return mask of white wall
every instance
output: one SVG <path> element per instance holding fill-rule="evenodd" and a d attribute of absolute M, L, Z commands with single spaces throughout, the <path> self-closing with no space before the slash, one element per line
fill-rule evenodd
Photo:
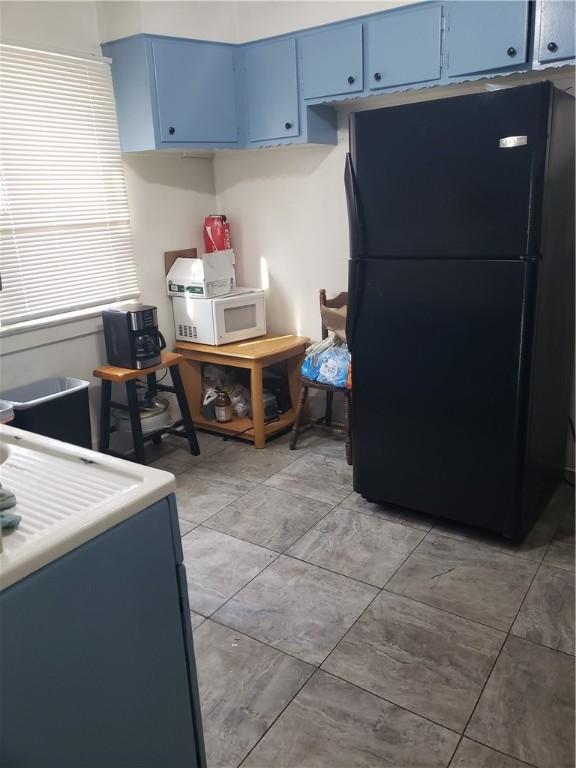
<path fill-rule="evenodd" d="M 103 42 L 143 32 L 225 42 L 235 42 L 237 37 L 237 2 L 229 2 L 225 0 L 192 2 L 167 0 L 146 0 L 140 3 L 135 0 L 117 2 L 105 0 L 96 4 L 100 33 L 100 40 Z"/>
<path fill-rule="evenodd" d="M 124 164 L 135 254 L 143 300 L 158 307 L 159 325 L 165 337 L 169 347 L 174 344 L 174 329 L 171 302 L 165 290 L 163 252 L 196 246 L 201 254 L 203 248 L 202 227 L 204 216 L 215 212 L 216 206 L 212 161 L 210 157 L 184 158 L 176 154 L 144 153 L 124 156 Z"/>
<path fill-rule="evenodd" d="M 383 10 L 410 2 L 415 0 L 402 0 L 363 2 L 336 0 L 325 1 L 307 0 L 283 0 L 263 1 L 240 0 L 236 2 L 225 0 L 206 0 L 195 2 L 165 0 L 121 1 L 106 0 L 96 3 L 101 41 L 108 41 L 121 37 L 144 32 L 226 42 L 242 42 L 285 33 L 330 22 Z"/>
<path fill-rule="evenodd" d="M 25 2 L 14 0 L 3 0 L 0 4 L 0 33 L 2 41 L 28 43 L 34 45 L 65 49 L 82 53 L 100 53 L 100 49 L 97 23 L 96 4 L 90 0 L 82 2 Z"/>
<path fill-rule="evenodd" d="M 267 271 L 270 288 L 268 294 L 268 320 L 271 330 L 302 333 L 318 339 L 320 331 L 318 304 L 318 290 L 323 286 L 330 294 L 345 290 L 347 285 L 348 229 L 343 180 L 344 159 L 347 148 L 347 130 L 341 125 L 338 145 L 334 147 L 281 148 L 216 154 L 214 164 L 218 210 L 230 217 L 233 244 L 236 254 L 238 283 L 260 287 L 263 267 Z"/>
<path fill-rule="evenodd" d="M 380 1 L 368 2 L 363 1 L 325 0 L 319 2 L 315 0 L 276 0 L 264 1 L 240 0 L 237 5 L 236 42 L 242 42 L 282 34 L 343 19 L 372 13 L 409 3 L 416 0 L 394 0 L 387 2 Z"/>

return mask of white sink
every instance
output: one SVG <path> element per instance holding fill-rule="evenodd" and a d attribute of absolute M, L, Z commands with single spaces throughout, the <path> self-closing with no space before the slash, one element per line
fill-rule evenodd
<path fill-rule="evenodd" d="M 0 425 L 0 483 L 16 495 L 17 503 L 10 511 L 22 516 L 19 527 L 2 537 L 3 550 L 0 556 L 0 589 L 4 589 L 20 579 L 171 493 L 175 486 L 174 476 L 168 473 L 88 450 L 4 425 Z"/>

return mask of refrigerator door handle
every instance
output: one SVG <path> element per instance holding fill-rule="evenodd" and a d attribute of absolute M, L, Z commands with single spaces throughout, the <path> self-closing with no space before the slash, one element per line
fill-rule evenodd
<path fill-rule="evenodd" d="M 353 355 L 354 342 L 361 298 L 363 292 L 364 276 L 364 262 L 357 260 L 350 265 L 349 280 L 349 290 L 348 307 L 346 327 L 346 338 L 349 351 Z"/>
<path fill-rule="evenodd" d="M 350 259 L 356 259 L 361 258 L 365 253 L 365 245 L 366 241 L 364 220 L 361 207 L 361 202 L 355 173 L 350 153 L 347 153 L 346 160 L 344 178 L 346 193 L 349 224 L 350 250 Z"/>

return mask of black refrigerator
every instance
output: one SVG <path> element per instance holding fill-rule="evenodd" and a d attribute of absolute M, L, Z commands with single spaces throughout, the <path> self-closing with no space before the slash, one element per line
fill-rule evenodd
<path fill-rule="evenodd" d="M 352 412 L 354 487 L 364 498 L 466 523 L 518 539 L 529 529 L 563 476 L 572 381 L 574 256 L 574 99 L 545 82 L 356 113 L 350 120 L 350 146 L 345 175 L 350 227 L 349 298 L 347 335 L 352 358 L 353 401 Z"/>

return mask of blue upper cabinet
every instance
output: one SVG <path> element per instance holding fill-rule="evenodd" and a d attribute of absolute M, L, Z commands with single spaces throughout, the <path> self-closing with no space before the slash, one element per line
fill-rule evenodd
<path fill-rule="evenodd" d="M 441 28 L 442 22 L 440 6 L 427 7 L 419 6 L 418 8 L 388 13 L 367 22 L 367 77 L 370 90 L 435 80 L 441 77 Z"/>
<path fill-rule="evenodd" d="M 236 142 L 238 138 L 238 127 L 234 63 L 235 50 L 232 46 L 177 39 L 160 38 L 151 40 L 158 109 L 158 118 L 160 141 L 171 143 L 187 143 Z"/>
<path fill-rule="evenodd" d="M 335 144 L 337 140 L 336 113 L 331 102 L 401 90 L 454 83 L 500 73 L 573 63 L 575 53 L 574 32 L 574 0 L 432 0 L 281 36 L 237 45 L 143 34 L 103 44 L 103 53 L 112 59 L 112 73 L 122 149 L 126 152 L 183 148 L 238 148 L 299 143 Z"/>
<path fill-rule="evenodd" d="M 358 24 L 331 28 L 303 35 L 300 41 L 300 47 L 302 66 L 302 82 L 304 99 L 313 99 L 363 92 L 363 37 L 362 24 Z"/>
<path fill-rule="evenodd" d="M 528 28 L 528 2 L 524 0 L 503 0 L 496 2 L 488 0 L 465 2 L 459 1 L 446 4 L 447 30 L 446 38 L 448 75 L 452 77 L 492 71 L 524 64 L 527 60 Z"/>
<path fill-rule="evenodd" d="M 246 45 L 243 50 L 244 66 L 245 100 L 248 116 L 247 137 L 249 142 L 275 141 L 299 136 L 300 132 L 296 46 L 296 38 L 287 38 Z"/>
<path fill-rule="evenodd" d="M 559 0 L 540 0 L 536 8 L 537 19 L 536 24 L 535 52 L 538 62 L 543 63 L 558 61 L 574 58 L 575 54 L 575 5 L 574 0 L 563 1 Z"/>
<path fill-rule="evenodd" d="M 138 35 L 102 45 L 104 55 L 110 57 L 121 145 L 123 151 L 130 152 L 166 148 L 193 148 L 234 147 L 239 146 L 238 112 L 236 102 L 235 59 L 237 55 L 237 46 L 156 36 Z"/>

